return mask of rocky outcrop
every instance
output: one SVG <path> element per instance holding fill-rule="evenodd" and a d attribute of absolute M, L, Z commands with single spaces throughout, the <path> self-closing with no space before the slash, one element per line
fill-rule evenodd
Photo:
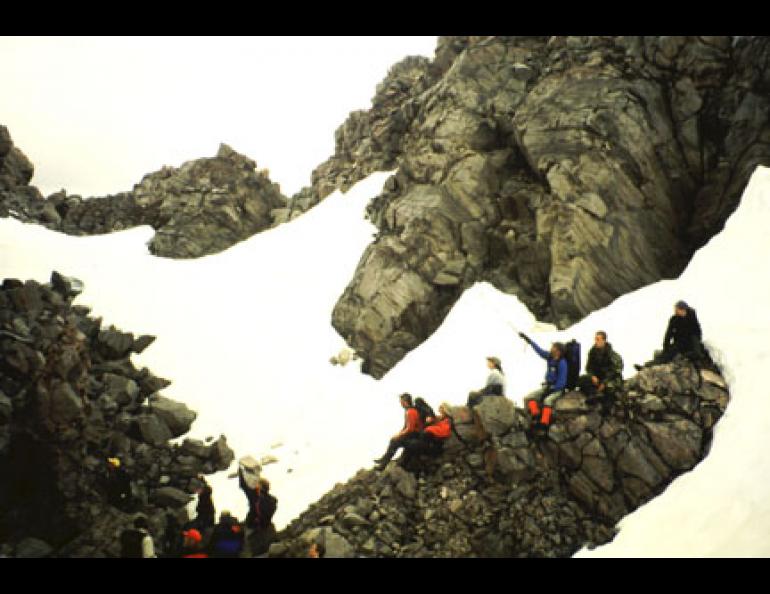
<path fill-rule="evenodd" d="M 30 181 L 34 172 L 34 168 L 32 164 L 28 159 L 18 148 L 14 146 L 9 132 L 5 126 L 0 125 L 0 190 L 5 191 L 13 188 L 26 186 Z"/>
<path fill-rule="evenodd" d="M 539 318 L 565 327 L 629 291 L 681 272 L 694 251 L 719 231 L 735 207 L 751 172 L 759 164 L 770 164 L 769 40 L 765 38 L 687 37 L 496 37 L 441 39 L 434 63 L 409 59 L 383 82 L 369 112 L 356 112 L 337 132 L 336 154 L 314 172 L 314 186 L 304 193 L 321 198 L 336 188 L 344 189 L 375 170 L 398 170 L 367 210 L 379 231 L 333 311 L 333 326 L 366 361 L 365 370 L 378 378 L 432 333 L 467 286 L 483 280 L 519 297 Z"/>
<path fill-rule="evenodd" d="M 111 327 L 103 328 L 101 319 L 88 317 L 88 308 L 70 303 L 83 284 L 54 272 L 50 285 L 6 279 L 0 287 L 0 554 L 16 556 L 119 556 L 119 532 L 132 525 L 135 512 L 146 514 L 159 552 L 164 552 L 161 539 L 169 513 L 184 521 L 188 518 L 183 506 L 190 500 L 198 475 L 228 468 L 234 457 L 223 436 L 216 443 L 172 445 L 167 441 L 188 431 L 196 413 L 160 395 L 169 382 L 131 364 L 130 355 L 147 347 L 154 337 L 135 337 Z M 107 500 L 107 457 L 118 457 L 132 480 L 132 509 L 112 507 Z"/>
<path fill-rule="evenodd" d="M 33 167 L 12 144 L 5 128 L 0 135 L 0 214 L 40 223 L 68 233 L 101 233 L 145 223 L 159 230 L 149 247 L 154 254 L 172 257 L 194 257 L 219 251 L 257 232 L 294 219 L 338 189 L 346 190 L 375 170 L 397 170 L 366 211 L 379 230 L 334 309 L 331 323 L 365 362 L 362 369 L 378 378 L 437 329 L 463 291 L 477 281 L 488 281 L 506 293 L 517 295 L 540 319 L 565 327 L 627 292 L 680 273 L 696 249 L 721 230 L 756 165 L 770 165 L 770 38 L 762 37 L 668 36 L 573 37 L 440 37 L 433 60 L 412 56 L 393 66 L 376 90 L 370 110 L 353 112 L 335 133 L 335 153 L 311 173 L 312 184 L 287 201 L 254 162 L 223 146 L 217 156 L 150 174 L 130 192 L 89 201 L 62 193 L 43 199 L 29 183 Z"/>
<path fill-rule="evenodd" d="M 271 557 L 305 556 L 311 542 L 334 542 L 332 556 L 397 557 L 568 557 L 584 546 L 592 547 L 612 540 L 617 521 L 663 491 L 677 476 L 695 467 L 709 450 L 713 429 L 730 399 L 724 381 L 716 372 L 695 370 L 688 362 L 677 360 L 671 364 L 647 368 L 627 382 L 611 416 L 602 418 L 596 405 L 588 405 L 580 392 L 570 392 L 557 403 L 553 426 L 546 438 L 534 439 L 528 432 L 528 414 L 506 399 L 490 397 L 478 407 L 482 433 L 472 424 L 456 424 L 464 444 L 452 435 L 439 458 L 424 458 L 408 469 L 393 461 L 384 471 L 360 470 L 349 482 L 336 487 L 289 525 L 270 549 Z M 459 406 L 452 414 L 462 420 L 468 412 Z"/>
<path fill-rule="evenodd" d="M 23 221 L 39 223 L 55 230 L 74 235 L 100 234 L 142 225 L 151 225 L 157 232 L 149 244 L 150 252 L 159 256 L 178 258 L 193 258 L 218 252 L 276 224 L 275 218 L 286 206 L 286 199 L 269 179 L 265 170 L 256 170 L 256 163 L 223 144 L 215 157 L 190 161 L 177 168 L 167 167 L 146 176 L 129 192 L 103 197 L 85 199 L 62 191 L 44 199 L 36 188 L 28 186 L 32 172 L 31 164 L 28 171 L 19 165 L 21 153 L 13 147 L 0 171 L 8 170 L 14 185 L 0 181 L 0 216 L 13 216 Z M 13 146 L 3 127 L 0 131 L 0 156 L 4 145 Z"/>

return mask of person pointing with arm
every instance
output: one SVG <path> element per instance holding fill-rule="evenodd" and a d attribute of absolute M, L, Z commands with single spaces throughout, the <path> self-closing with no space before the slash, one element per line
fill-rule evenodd
<path fill-rule="evenodd" d="M 568 367 L 564 355 L 564 346 L 558 342 L 553 343 L 549 351 L 545 351 L 524 333 L 519 332 L 519 336 L 529 344 L 537 354 L 547 362 L 547 368 L 543 387 L 525 397 L 524 401 L 537 428 L 547 431 L 550 425 L 554 403 L 563 395 L 567 380 Z"/>

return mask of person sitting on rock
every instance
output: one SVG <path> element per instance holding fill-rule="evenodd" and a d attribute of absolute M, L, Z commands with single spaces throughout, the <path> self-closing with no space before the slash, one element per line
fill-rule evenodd
<path fill-rule="evenodd" d="M 526 341 L 547 363 L 547 370 L 543 387 L 525 397 L 524 401 L 531 415 L 536 428 L 547 431 L 550 425 L 554 404 L 564 393 L 567 380 L 568 367 L 564 355 L 564 344 L 557 342 L 553 343 L 549 352 L 544 350 L 525 334 L 519 333 L 520 337 Z"/>
<path fill-rule="evenodd" d="M 422 454 L 436 456 L 441 453 L 445 442 L 451 435 L 453 428 L 453 419 L 449 413 L 451 409 L 451 405 L 445 402 L 439 406 L 439 413 L 437 417 L 428 417 L 426 426 L 422 431 L 418 433 L 418 438 L 408 443 L 404 449 L 404 466 L 408 466 L 415 457 Z"/>
<path fill-rule="evenodd" d="M 229 511 L 221 511 L 220 520 L 214 529 L 209 545 L 210 558 L 238 558 L 244 546 L 244 532 L 237 519 L 232 516 Z"/>
<path fill-rule="evenodd" d="M 602 402 L 602 415 L 606 416 L 610 411 L 618 389 L 622 387 L 623 360 L 607 341 L 607 333 L 599 330 L 595 335 L 594 345 L 589 352 L 586 365 L 586 375 L 581 376 L 578 380 L 580 391 L 587 395 L 586 402 L 591 403 Z"/>
<path fill-rule="evenodd" d="M 399 448 L 404 447 L 418 439 L 419 441 L 419 433 L 423 428 L 423 424 L 418 411 L 414 408 L 411 394 L 405 393 L 400 396 L 400 404 L 405 410 L 405 421 L 402 430 L 391 438 L 386 453 L 380 458 L 375 460 L 378 470 L 382 470 L 388 464 Z"/>
<path fill-rule="evenodd" d="M 704 350 L 702 344 L 702 331 L 695 310 L 684 301 L 680 300 L 674 305 L 674 314 L 670 318 L 664 338 L 662 351 L 656 351 L 654 358 L 643 366 L 635 365 L 637 369 L 648 366 L 669 363 L 678 355 L 682 355 L 697 364 L 705 358 Z"/>
<path fill-rule="evenodd" d="M 470 392 L 467 401 L 467 406 L 472 407 L 478 405 L 485 396 L 504 396 L 505 388 L 505 377 L 502 368 L 500 359 L 493 356 L 487 357 L 487 367 L 491 370 L 487 378 L 485 387 L 480 390 Z"/>
<path fill-rule="evenodd" d="M 203 549 L 203 538 L 200 532 L 196 528 L 192 528 L 183 532 L 184 541 L 183 542 L 182 558 L 208 558 L 208 554 Z"/>
<path fill-rule="evenodd" d="M 133 529 L 126 529 L 121 535 L 121 558 L 156 558 L 153 539 L 149 532 L 149 525 L 146 517 L 142 516 L 138 516 L 134 521 L 134 525 Z"/>

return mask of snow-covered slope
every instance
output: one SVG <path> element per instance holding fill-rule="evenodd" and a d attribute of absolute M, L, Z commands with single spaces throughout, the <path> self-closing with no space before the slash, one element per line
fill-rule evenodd
<path fill-rule="evenodd" d="M 464 403 L 468 390 L 482 386 L 486 373 L 484 356 L 499 355 L 508 379 L 508 396 L 516 400 L 539 384 L 545 365 L 515 334 L 522 329 L 544 346 L 553 340 L 575 337 L 588 349 L 596 330 L 602 329 L 625 359 L 627 376 L 633 373 L 632 363 L 645 361 L 660 344 L 673 303 L 682 297 L 698 310 L 706 342 L 725 368 L 734 400 L 716 428 L 712 453 L 697 468 L 676 480 L 666 492 L 624 520 L 615 542 L 584 555 L 769 555 L 770 539 L 770 462 L 762 447 L 770 433 L 770 402 L 764 395 L 762 375 L 770 356 L 768 344 L 770 287 L 764 256 L 770 246 L 770 169 L 760 168 L 754 175 L 742 203 L 721 234 L 700 250 L 679 280 L 660 282 L 620 298 L 563 333 L 537 322 L 519 301 L 482 282 L 465 292 L 440 328 L 379 382 L 359 373 L 356 365 L 333 367 L 327 361 L 344 343 L 329 325 L 332 307 L 348 281 L 374 228 L 362 218 L 364 206 L 379 190 L 387 174 L 375 174 L 343 196 L 335 194 L 300 219 L 254 237 L 222 253 L 198 260 L 172 261 L 149 257 L 143 245 L 152 233 L 146 228 L 90 238 L 74 238 L 0 219 L 0 268 L 1 276 L 47 280 L 53 268 L 86 281 L 86 290 L 77 302 L 93 306 L 94 313 L 127 330 L 158 335 L 158 340 L 135 360 L 174 382 L 164 393 L 187 403 L 200 413 L 190 435 L 200 437 L 225 433 L 237 454 L 275 455 L 280 461 L 264 468 L 280 501 L 275 523 L 285 524 L 338 481 L 344 481 L 383 450 L 389 436 L 400 428 L 403 415 L 395 397 L 404 390 L 432 402 Z M 246 504 L 234 481 L 222 473 L 213 479 L 215 505 L 243 516 Z"/>

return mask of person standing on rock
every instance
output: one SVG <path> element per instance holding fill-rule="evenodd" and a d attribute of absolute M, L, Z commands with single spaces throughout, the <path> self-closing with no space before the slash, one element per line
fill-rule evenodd
<path fill-rule="evenodd" d="M 125 512 L 130 512 L 133 506 L 133 500 L 131 492 L 131 479 L 127 472 L 124 468 L 119 458 L 115 457 L 107 458 L 107 468 L 106 489 L 108 502 L 115 507 Z"/>
<path fill-rule="evenodd" d="M 121 535 L 121 558 L 156 558 L 153 539 L 149 532 L 149 525 L 146 517 L 142 516 L 138 516 L 134 521 L 134 525 L 133 529 L 126 529 Z"/>
<path fill-rule="evenodd" d="M 166 512 L 166 526 L 162 537 L 161 544 L 163 552 L 163 557 L 168 558 L 175 558 L 179 557 L 183 546 L 182 527 L 174 513 Z"/>
<path fill-rule="evenodd" d="M 419 433 L 423 428 L 423 424 L 418 411 L 414 408 L 411 394 L 405 393 L 400 396 L 400 404 L 405 410 L 405 421 L 402 430 L 391 438 L 386 453 L 380 458 L 375 460 L 378 470 L 382 470 L 388 464 L 399 448 L 404 447 L 419 439 Z"/>
<path fill-rule="evenodd" d="M 214 527 L 216 514 L 214 505 L 212 499 L 212 488 L 207 482 L 204 475 L 199 474 L 197 478 L 203 485 L 194 490 L 198 496 L 198 500 L 196 508 L 196 517 L 192 525 L 203 533 L 211 531 Z"/>
<path fill-rule="evenodd" d="M 615 395 L 622 386 L 623 362 L 621 356 L 613 349 L 611 344 L 607 342 L 607 333 L 599 330 L 595 335 L 594 345 L 589 352 L 586 365 L 587 374 L 580 377 L 578 383 L 581 392 L 587 395 L 586 402 L 590 403 L 601 401 L 602 405 L 602 413 L 605 417 L 609 412 L 615 399 Z"/>
<path fill-rule="evenodd" d="M 270 482 L 262 476 L 258 482 L 256 489 L 256 496 L 253 518 L 251 522 L 246 524 L 248 531 L 246 537 L 248 541 L 251 556 L 256 557 L 264 554 L 268 551 L 270 546 L 276 539 L 276 530 L 272 520 L 277 508 L 277 499 L 270 494 Z"/>
<path fill-rule="evenodd" d="M 505 390 L 505 377 L 502 368 L 500 359 L 494 356 L 491 356 L 487 358 L 487 366 L 490 370 L 485 387 L 480 390 L 470 392 L 467 401 L 467 406 L 472 407 L 478 405 L 484 396 L 504 396 Z"/>
<path fill-rule="evenodd" d="M 519 336 L 527 342 L 536 352 L 539 356 L 546 360 L 547 366 L 545 381 L 542 388 L 526 396 L 524 401 L 537 427 L 547 431 L 550 425 L 554 404 L 564 393 L 567 380 L 568 367 L 564 355 L 564 344 L 557 342 L 553 343 L 549 351 L 545 351 L 526 335 L 520 332 Z"/>

